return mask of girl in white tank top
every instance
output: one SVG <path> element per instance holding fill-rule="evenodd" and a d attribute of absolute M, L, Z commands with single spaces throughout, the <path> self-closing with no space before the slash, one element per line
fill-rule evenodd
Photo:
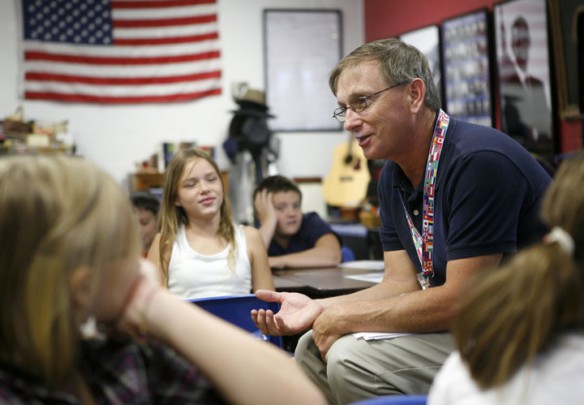
<path fill-rule="evenodd" d="M 268 261 L 266 248 L 258 230 L 252 227 L 233 224 L 229 203 L 225 199 L 225 191 L 221 174 L 215 162 L 206 152 L 193 148 L 179 151 L 172 159 L 165 174 L 163 189 L 163 198 L 160 216 L 160 233 L 156 236 L 147 257 L 158 265 L 162 275 L 162 282 L 173 292 L 186 299 L 237 294 L 246 294 L 261 289 L 275 289 Z"/>

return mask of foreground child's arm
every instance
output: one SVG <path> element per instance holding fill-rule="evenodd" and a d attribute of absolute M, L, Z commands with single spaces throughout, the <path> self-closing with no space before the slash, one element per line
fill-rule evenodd
<path fill-rule="evenodd" d="M 250 334 L 213 316 L 190 303 L 183 301 L 166 290 L 159 287 L 149 277 L 142 277 L 137 283 L 131 299 L 124 312 L 122 323 L 125 330 L 136 331 L 153 337 L 171 346 L 206 374 L 229 403 L 240 404 L 323 404 L 324 400 L 322 395 L 287 354 L 270 344 L 255 338 Z"/>

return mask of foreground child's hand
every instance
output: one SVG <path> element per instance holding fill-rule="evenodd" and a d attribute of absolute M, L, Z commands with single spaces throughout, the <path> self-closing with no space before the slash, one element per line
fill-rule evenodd
<path fill-rule="evenodd" d="M 141 259 L 140 264 L 140 274 L 136 279 L 126 298 L 125 304 L 121 311 L 120 317 L 116 326 L 119 331 L 126 333 L 136 339 L 142 339 L 147 332 L 147 321 L 148 311 L 156 295 L 164 291 L 160 284 L 160 277 L 158 273 L 158 269 L 149 261 Z"/>

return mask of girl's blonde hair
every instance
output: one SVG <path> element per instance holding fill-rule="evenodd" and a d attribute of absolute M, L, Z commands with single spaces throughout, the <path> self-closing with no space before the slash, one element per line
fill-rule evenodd
<path fill-rule="evenodd" d="M 559 336 L 567 331 L 584 331 L 584 167 L 584 154 L 580 154 L 562 164 L 544 198 L 542 206 L 542 217 L 550 228 L 559 227 L 572 236 L 575 248 L 573 252 L 568 251 L 558 242 L 552 241 L 542 242 L 519 253 L 506 265 L 485 277 L 475 279 L 475 287 L 461 308 L 453 329 L 458 351 L 469 368 L 473 378 L 481 388 L 486 389 L 504 384 L 523 366 L 534 361 L 539 354 L 552 346 Z"/>
<path fill-rule="evenodd" d="M 220 223 L 217 234 L 226 240 L 231 247 L 228 260 L 230 266 L 234 268 L 236 245 L 234 227 L 230 205 L 225 191 L 225 185 L 219 168 L 211 156 L 206 152 L 197 148 L 182 149 L 174 155 L 164 175 L 162 205 L 160 215 L 160 227 L 161 235 L 159 247 L 160 266 L 166 285 L 168 281 L 168 270 L 173 243 L 175 241 L 179 224 L 187 225 L 188 219 L 183 208 L 175 205 L 178 195 L 179 182 L 187 164 L 194 160 L 199 159 L 205 160 L 213 167 L 221 182 L 224 197 L 220 209 Z"/>
<path fill-rule="evenodd" d="M 140 245 L 136 223 L 128 199 L 113 179 L 91 164 L 79 158 L 59 156 L 18 156 L 0 158 L 0 304 L 0 362 L 23 372 L 53 387 L 63 384 L 72 371 L 78 354 L 80 335 L 73 313 L 70 280 L 74 270 L 83 266 L 91 269 L 91 290 L 95 292 L 103 272 L 107 265 L 116 260 L 140 255 Z"/>

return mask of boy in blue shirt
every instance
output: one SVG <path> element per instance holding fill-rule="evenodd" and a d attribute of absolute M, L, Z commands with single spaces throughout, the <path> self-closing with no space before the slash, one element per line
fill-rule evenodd
<path fill-rule="evenodd" d="M 315 212 L 303 213 L 301 209 L 302 193 L 296 184 L 284 176 L 277 175 L 264 178 L 257 186 L 253 195 L 255 212 L 259 225 L 259 230 L 268 249 L 270 267 L 275 268 L 326 267 L 335 266 L 341 262 L 341 245 L 340 238 L 324 220 Z"/>

